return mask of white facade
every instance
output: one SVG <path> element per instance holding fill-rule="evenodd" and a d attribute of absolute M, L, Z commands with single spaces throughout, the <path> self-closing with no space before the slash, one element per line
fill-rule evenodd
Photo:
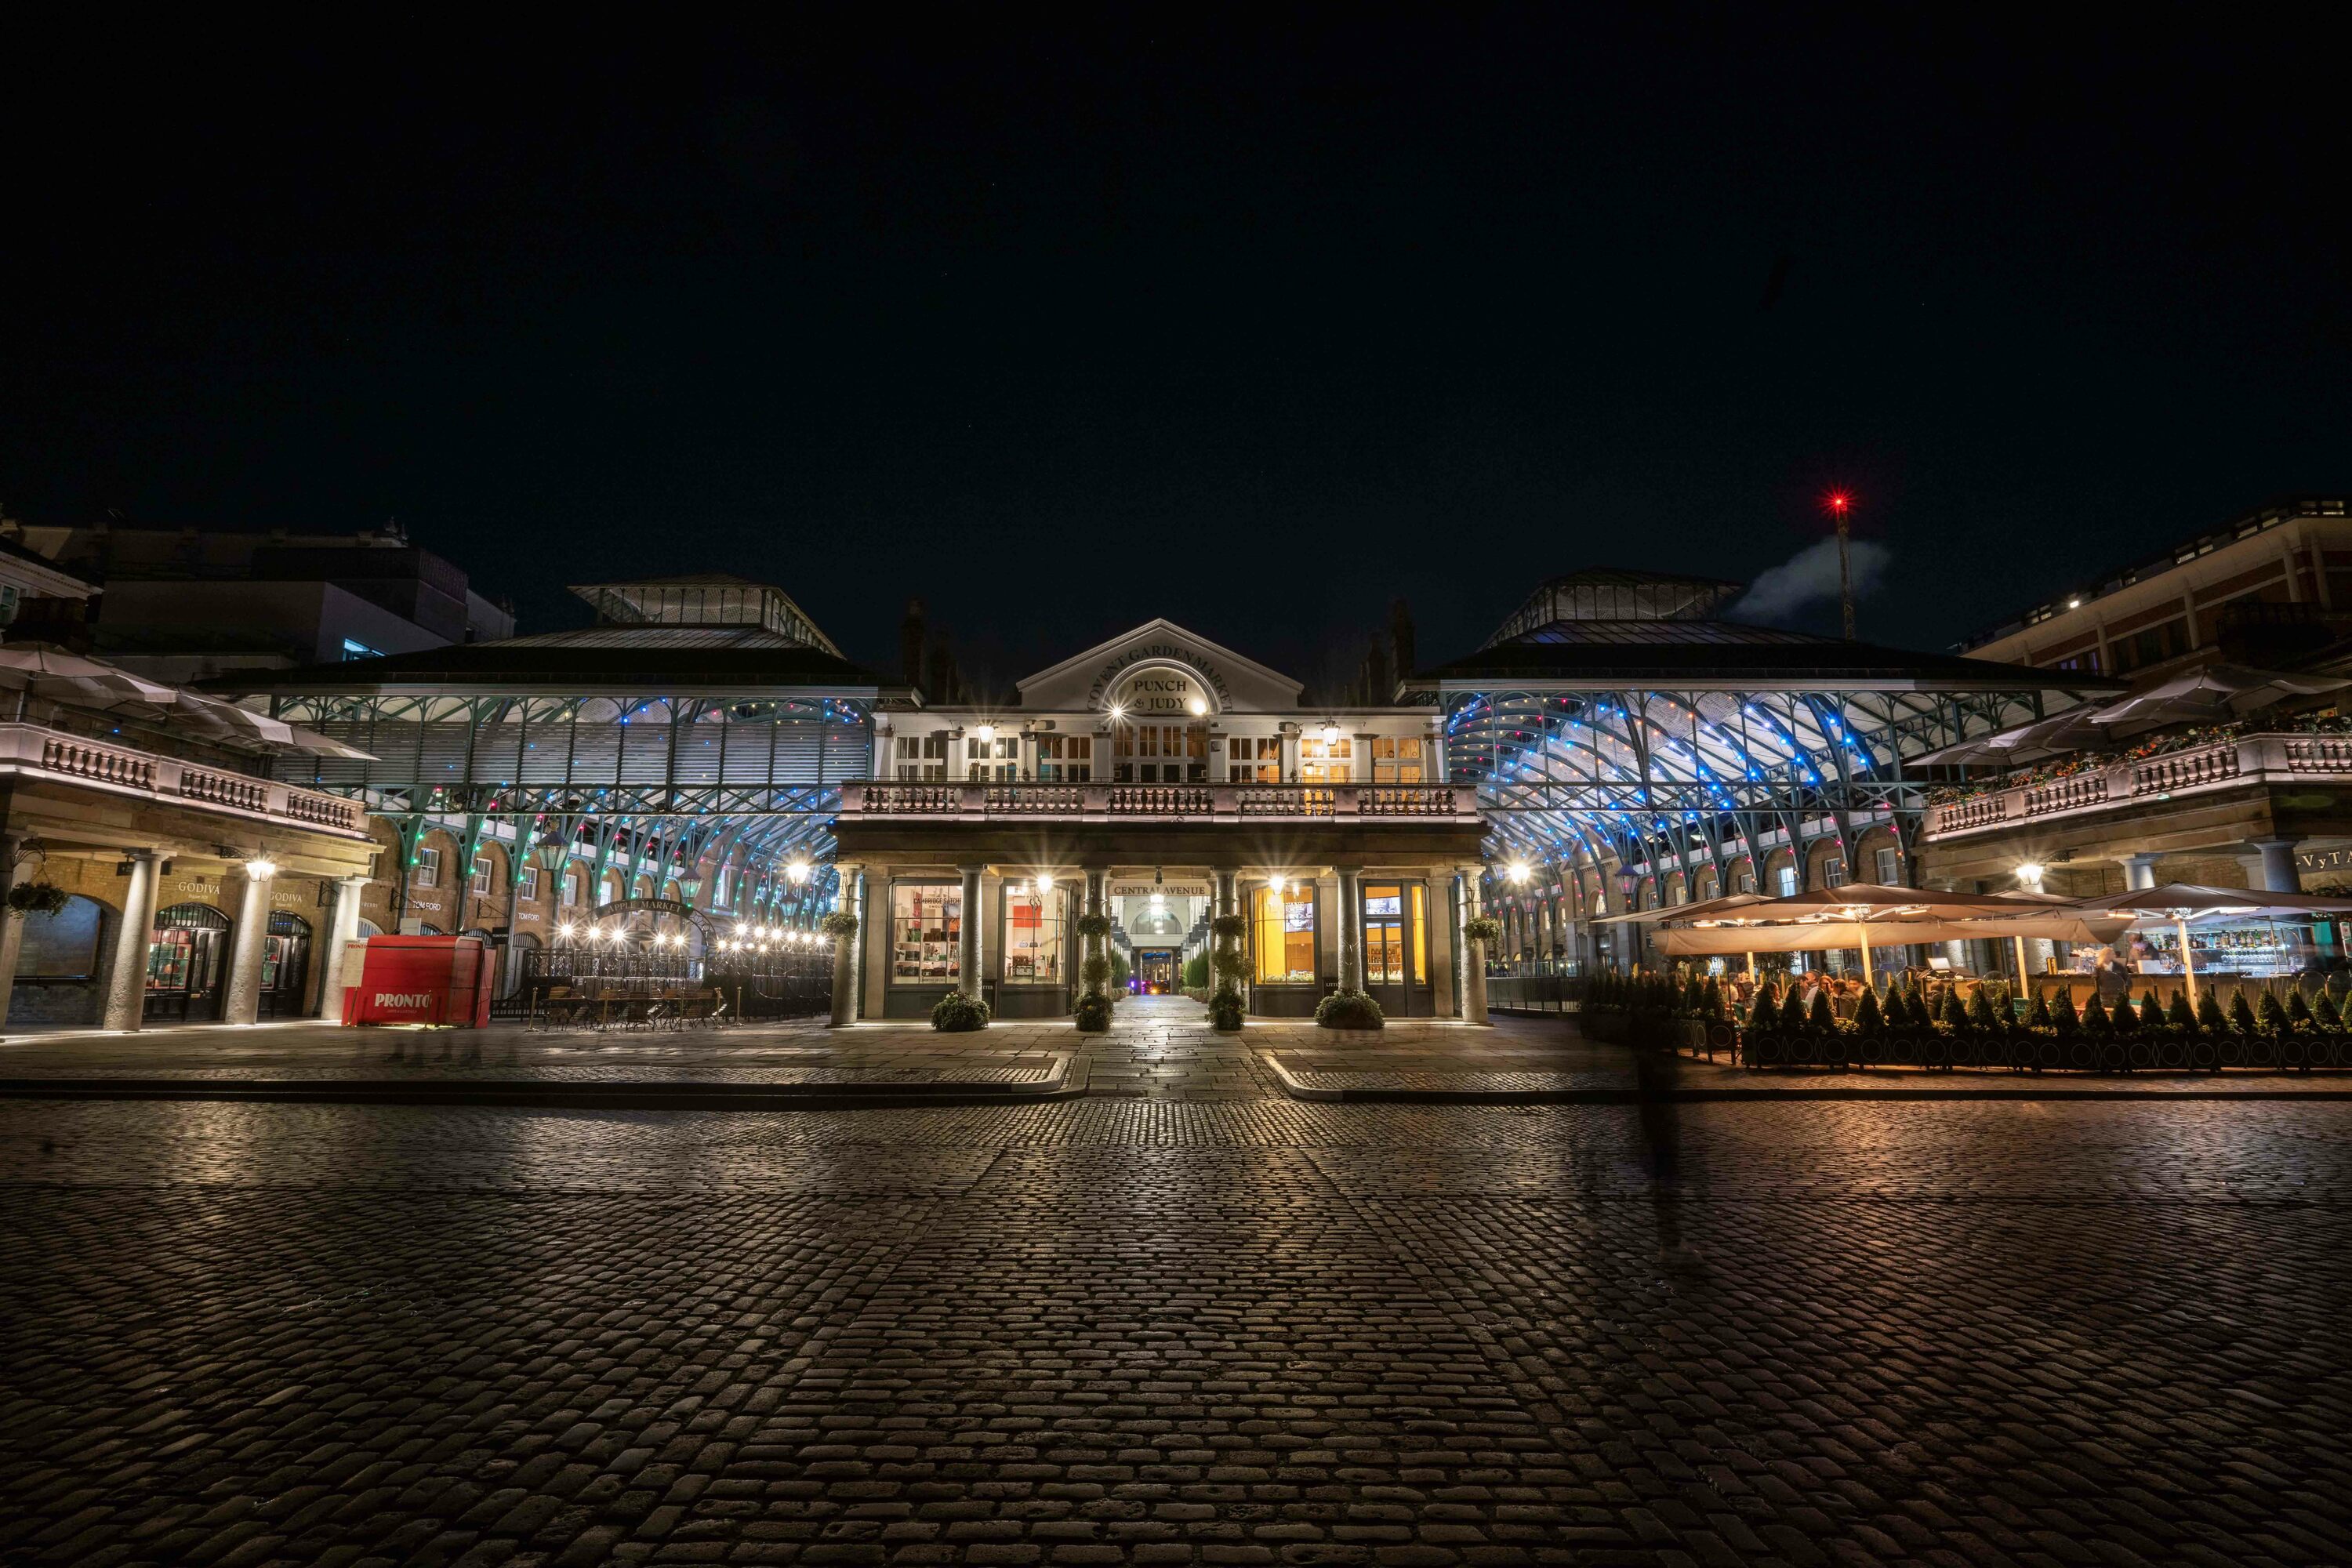
<path fill-rule="evenodd" d="M 877 717 L 877 777 L 892 780 L 1151 784 L 1444 783 L 1440 709 L 1430 707 L 1339 708 L 1308 704 L 1300 682 L 1163 619 L 1156 619 L 1019 681 L 1013 706 L 908 707 Z"/>

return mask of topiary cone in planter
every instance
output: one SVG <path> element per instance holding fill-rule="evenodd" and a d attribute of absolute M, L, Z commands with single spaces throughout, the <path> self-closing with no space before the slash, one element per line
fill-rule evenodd
<path fill-rule="evenodd" d="M 1213 1027 L 1219 1032 L 1238 1032 L 1244 1026 L 1244 1005 L 1239 989 L 1247 965 L 1240 945 L 1247 929 L 1244 919 L 1236 913 L 1216 916 L 1210 923 L 1214 943 L 1210 963 L 1218 985 L 1208 1005 Z"/>
<path fill-rule="evenodd" d="M 1103 949 L 1113 924 L 1107 915 L 1090 912 L 1079 917 L 1075 925 L 1085 945 L 1086 953 L 1079 969 L 1084 991 L 1074 1011 L 1074 1024 L 1080 1032 L 1092 1033 L 1108 1030 L 1112 1018 L 1112 1005 L 1104 989 L 1111 975 L 1112 966 Z"/>

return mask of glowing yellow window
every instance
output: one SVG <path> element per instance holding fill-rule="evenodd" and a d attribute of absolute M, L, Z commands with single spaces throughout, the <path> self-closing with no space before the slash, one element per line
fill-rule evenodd
<path fill-rule="evenodd" d="M 1364 889 L 1364 954 L 1366 984 L 1400 984 L 1405 983 L 1405 920 L 1401 885 L 1368 885 Z"/>
<path fill-rule="evenodd" d="M 1312 984 L 1315 979 L 1315 890 L 1310 885 L 1292 884 L 1280 889 L 1260 888 L 1254 891 L 1253 922 L 1256 949 L 1255 970 L 1258 984 Z"/>

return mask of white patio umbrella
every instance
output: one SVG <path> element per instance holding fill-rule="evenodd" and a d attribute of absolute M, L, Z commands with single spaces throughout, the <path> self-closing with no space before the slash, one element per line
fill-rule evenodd
<path fill-rule="evenodd" d="M 1916 764 L 1959 764 L 1975 762 L 2016 763 L 2105 744 L 2109 738 L 2107 727 L 2098 720 L 2094 705 L 2082 704 L 2047 717 L 1934 751 L 1910 760 Z"/>
<path fill-rule="evenodd" d="M 1958 931 L 1950 923 L 1973 915 L 2014 914 L 2017 905 L 2000 897 L 1874 884 L 1853 883 L 1754 901 L 1714 915 L 1693 906 L 1662 932 L 1660 945 L 1670 955 L 1685 952 L 1775 952 L 1856 949 L 1861 953 L 1864 980 L 1873 980 L 1872 944 L 1939 942 L 1981 933 Z M 1731 945 L 1676 945 L 1693 940 Z M 1677 933 L 1707 931 L 1706 938 L 1682 938 Z M 1735 940 L 1744 935 L 1758 939 L 1743 948 Z"/>
<path fill-rule="evenodd" d="M 2197 1001 L 2197 989 L 2189 931 L 2190 920 L 2227 916 L 2273 919 L 2314 914 L 2352 914 L 2352 899 L 2248 889 L 2231 889 L 2186 884 L 2169 884 L 2072 901 L 2077 911 L 2129 913 L 2137 923 L 2169 921 L 2178 930 L 2185 985 L 2191 1005 Z"/>
<path fill-rule="evenodd" d="M 2352 686 L 2352 679 L 2264 670 L 2219 662 L 2178 675 L 2144 692 L 2129 696 L 2101 709 L 2092 717 L 2104 726 L 2142 730 L 2168 723 L 2247 714 L 2293 696 L 2317 695 Z"/>
<path fill-rule="evenodd" d="M 177 698 L 176 689 L 47 643 L 32 642 L 0 645 L 0 685 L 58 700 L 108 708 L 131 702 L 155 708 L 170 707 Z"/>

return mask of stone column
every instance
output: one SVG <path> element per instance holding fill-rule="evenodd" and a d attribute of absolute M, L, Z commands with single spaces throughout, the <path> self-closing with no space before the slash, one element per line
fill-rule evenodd
<path fill-rule="evenodd" d="M 981 886 L 982 868 L 978 866 L 958 866 L 961 879 L 961 914 L 960 929 L 958 989 L 968 998 L 978 1002 L 982 996 L 981 964 Z"/>
<path fill-rule="evenodd" d="M 879 923 L 889 917 L 887 881 L 870 866 L 856 867 L 847 905 L 858 920 L 858 929 L 852 942 L 856 949 L 853 1014 L 861 1018 L 867 1010 L 868 984 L 886 985 L 891 950 L 889 934 Z M 877 917 L 877 904 L 883 906 Z"/>
<path fill-rule="evenodd" d="M 2155 853 L 2137 853 L 2118 858 L 2126 871 L 2126 889 L 2143 889 L 2157 886 L 2155 868 L 2160 857 Z"/>
<path fill-rule="evenodd" d="M 0 1026 L 4 1026 L 13 997 L 13 985 L 21 950 L 24 915 L 0 902 Z M 27 836 L 14 830 L 0 834 L 0 900 L 18 883 L 19 858 L 24 855 Z"/>
<path fill-rule="evenodd" d="M 1299 735 L 1293 727 L 1285 725 L 1279 733 L 1281 782 L 1287 784 L 1298 782 L 1300 777 L 1300 760 Z"/>
<path fill-rule="evenodd" d="M 857 935 L 848 939 L 835 938 L 828 1026 L 842 1026 L 856 1022 L 861 974 L 860 956 L 866 934 L 864 919 L 860 913 Z M 860 868 L 854 864 L 837 864 L 837 874 L 844 879 L 845 904 L 853 913 L 858 912 L 855 894 L 856 879 Z"/>
<path fill-rule="evenodd" d="M 146 975 L 158 889 L 157 853 L 142 850 L 129 855 L 131 865 L 103 1017 L 106 1029 L 135 1033 L 142 1023 Z"/>
<path fill-rule="evenodd" d="M 1085 913 L 1098 914 L 1105 912 L 1105 889 L 1106 870 L 1099 868 L 1088 868 L 1084 870 L 1085 883 Z"/>
<path fill-rule="evenodd" d="M 1360 943 L 1360 867 L 1338 867 L 1338 900 L 1340 906 L 1338 933 L 1339 957 L 1339 988 L 1345 993 L 1363 990 Z"/>
<path fill-rule="evenodd" d="M 1216 890 L 1215 913 L 1220 916 L 1235 913 L 1236 893 L 1235 873 L 1229 871 L 1218 871 L 1214 873 Z"/>
<path fill-rule="evenodd" d="M 2300 892 L 2300 884 L 2294 852 L 2300 839 L 2275 837 L 2248 841 L 2261 853 L 2261 886 L 2266 890 L 2276 892 Z"/>
<path fill-rule="evenodd" d="M 1464 950 L 1463 978 L 1464 1003 L 1461 1016 L 1465 1023 L 1483 1026 L 1488 1023 L 1484 944 L 1459 938 L 1461 927 L 1457 926 L 1457 937 Z M 1471 865 L 1456 874 L 1455 882 L 1460 894 L 1462 916 L 1465 921 L 1480 913 L 1480 868 Z"/>
<path fill-rule="evenodd" d="M 1430 868 L 1432 915 L 1442 917 L 1447 979 L 1446 1014 L 1458 1019 L 1462 1017 L 1467 995 L 1462 924 L 1464 918 L 1461 879 L 1451 868 L 1441 866 Z"/>
<path fill-rule="evenodd" d="M 1373 734 L 1369 731 L 1352 735 L 1350 778 L 1357 783 L 1371 783 L 1374 776 L 1372 752 Z"/>
<path fill-rule="evenodd" d="M 340 878 L 320 958 L 321 980 L 317 1016 L 329 1021 L 339 1021 L 342 1015 L 344 994 L 348 988 L 360 983 L 359 973 L 344 973 L 348 944 L 357 940 L 362 901 L 367 880 L 366 877 Z"/>
<path fill-rule="evenodd" d="M 257 860 L 247 863 L 247 877 L 233 945 L 222 1021 L 234 1025 L 251 1025 L 257 1021 L 258 1000 L 276 868 L 271 862 Z"/>

